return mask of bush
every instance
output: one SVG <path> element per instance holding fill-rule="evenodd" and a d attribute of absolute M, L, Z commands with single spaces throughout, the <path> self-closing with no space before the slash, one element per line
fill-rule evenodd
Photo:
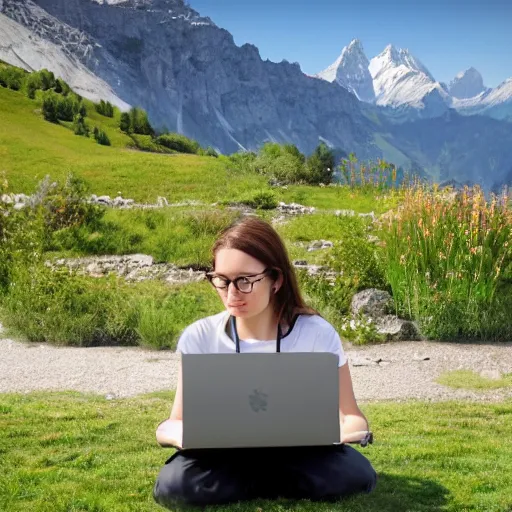
<path fill-rule="evenodd" d="M 129 146 L 133 146 L 142 151 L 145 151 L 159 153 L 165 153 L 169 154 L 176 152 L 164 146 L 157 144 L 155 140 L 152 136 L 148 135 L 141 135 L 132 133 L 130 136 L 133 142 L 134 143 Z"/>
<path fill-rule="evenodd" d="M 76 136 L 77 135 L 82 136 L 89 137 L 90 130 L 85 122 L 85 121 L 84 117 L 80 114 L 76 114 L 74 117 L 73 124 L 73 130 Z"/>
<path fill-rule="evenodd" d="M 128 112 L 124 112 L 121 114 L 120 121 L 120 130 L 128 134 L 131 133 L 131 125 L 130 116 Z"/>
<path fill-rule="evenodd" d="M 8 66 L 4 67 L 0 67 L 0 84 L 4 87 L 12 89 L 17 91 L 21 89 L 23 85 L 25 80 L 26 72 L 19 68 L 12 66 Z"/>
<path fill-rule="evenodd" d="M 114 109 L 113 105 L 109 102 L 105 102 L 104 100 L 100 100 L 100 104 L 95 104 L 95 108 L 98 113 L 106 117 L 113 118 L 114 114 Z"/>
<path fill-rule="evenodd" d="M 196 154 L 198 153 L 200 147 L 199 143 L 181 134 L 177 133 L 168 133 L 159 136 L 155 139 L 157 143 L 175 151 L 183 153 Z"/>
<path fill-rule="evenodd" d="M 43 115 L 45 120 L 54 123 L 58 123 L 58 97 L 52 92 L 48 92 L 44 97 L 42 105 L 42 109 Z"/>
<path fill-rule="evenodd" d="M 94 131 L 94 137 L 98 144 L 108 146 L 112 145 L 111 144 L 110 140 L 107 134 L 102 130 L 95 126 Z"/>
<path fill-rule="evenodd" d="M 244 204 L 250 207 L 258 209 L 275 209 L 278 205 L 278 201 L 273 191 L 268 189 L 266 190 L 261 190 L 251 193 L 249 193 L 240 200 L 240 203 Z"/>
<path fill-rule="evenodd" d="M 389 285 L 386 280 L 383 259 L 378 246 L 368 240 L 372 227 L 369 222 L 359 217 L 346 217 L 342 223 L 343 228 L 339 236 L 340 240 L 334 243 L 329 262 L 329 266 L 336 271 L 343 273 L 344 279 L 349 286 L 353 288 L 355 292 L 368 288 L 388 289 Z"/>
<path fill-rule="evenodd" d="M 320 183 L 327 184 L 331 183 L 335 167 L 335 161 L 334 152 L 322 141 L 315 149 L 312 155 L 307 159 L 306 166 L 306 175 L 305 179 L 308 184 L 318 184 Z"/>

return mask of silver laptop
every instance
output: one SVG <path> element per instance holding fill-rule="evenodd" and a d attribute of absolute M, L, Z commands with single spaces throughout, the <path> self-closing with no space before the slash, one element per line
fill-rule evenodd
<path fill-rule="evenodd" d="M 308 446 L 340 444 L 338 369 L 338 357 L 331 353 L 280 353 L 265 354 L 255 353 L 247 354 L 182 354 L 183 398 L 183 448 L 218 448 Z"/>

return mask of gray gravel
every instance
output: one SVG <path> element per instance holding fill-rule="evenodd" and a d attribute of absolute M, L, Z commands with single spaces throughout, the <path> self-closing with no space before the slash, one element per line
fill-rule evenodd
<path fill-rule="evenodd" d="M 153 391 L 175 389 L 177 373 L 177 355 L 169 351 L 155 351 L 139 348 L 117 347 L 96 347 L 92 348 L 58 347 L 42 343 L 29 343 L 0 338 L 0 392 L 28 392 L 36 390 L 71 390 L 101 394 L 113 398 L 129 397 Z M 512 372 L 512 343 L 492 344 L 461 344 L 430 342 L 398 342 L 362 347 L 345 346 L 349 360 L 356 397 L 359 402 L 388 400 L 399 401 L 414 399 L 437 401 L 449 399 L 466 399 L 480 401 L 497 401 L 512 397 L 512 387 L 486 391 L 457 390 L 434 383 L 437 376 L 448 370 L 467 369 L 479 372 L 485 370 L 506 373 Z"/>

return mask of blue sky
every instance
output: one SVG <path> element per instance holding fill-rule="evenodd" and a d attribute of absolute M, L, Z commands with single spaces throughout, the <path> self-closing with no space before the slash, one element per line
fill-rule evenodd
<path fill-rule="evenodd" d="M 342 49 L 354 38 L 360 39 L 369 59 L 381 52 L 387 44 L 409 49 L 430 71 L 437 80 L 448 82 L 459 72 L 473 66 L 483 75 L 485 86 L 494 87 L 512 75 L 512 0 L 350 0 L 189 0 L 189 4 L 202 15 L 208 16 L 219 26 L 226 29 L 232 34 L 237 46 L 249 42 L 258 47 L 262 58 L 277 62 L 285 59 L 291 62 L 299 62 L 304 73 L 313 74 L 319 72 L 336 60 Z"/>

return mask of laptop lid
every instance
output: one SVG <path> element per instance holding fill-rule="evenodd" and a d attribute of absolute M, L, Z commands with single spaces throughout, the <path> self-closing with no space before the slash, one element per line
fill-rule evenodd
<path fill-rule="evenodd" d="M 332 445 L 340 442 L 338 370 L 338 357 L 331 353 L 310 352 L 306 353 L 216 354 L 182 354 L 183 402 L 183 448 L 216 448 Z"/>

